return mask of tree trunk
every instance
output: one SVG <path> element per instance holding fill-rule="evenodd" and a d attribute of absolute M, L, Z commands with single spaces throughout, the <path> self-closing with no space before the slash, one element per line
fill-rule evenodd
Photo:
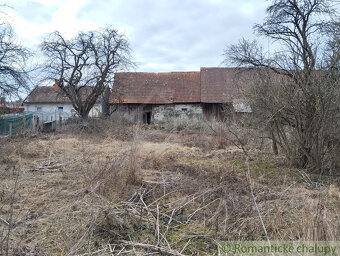
<path fill-rule="evenodd" d="M 91 109 L 81 109 L 79 112 L 79 114 L 82 120 L 83 119 L 84 120 L 88 119 L 89 114 L 90 110 Z"/>
<path fill-rule="evenodd" d="M 277 155 L 278 155 L 278 151 L 277 142 L 276 138 L 272 129 L 271 128 L 271 133 L 272 145 L 272 149 L 274 154 Z"/>
<path fill-rule="evenodd" d="M 109 102 L 110 92 L 109 88 L 107 88 L 102 95 L 102 113 L 104 117 L 106 117 L 110 116 L 110 107 Z"/>

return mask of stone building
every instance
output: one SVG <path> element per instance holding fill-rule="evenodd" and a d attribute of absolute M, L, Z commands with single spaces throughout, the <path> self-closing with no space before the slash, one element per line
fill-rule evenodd
<path fill-rule="evenodd" d="M 115 78 L 114 88 L 118 88 L 119 92 L 122 96 L 122 103 L 119 110 L 129 119 L 136 122 L 151 123 L 155 123 L 165 121 L 177 117 L 202 118 L 202 110 L 200 102 L 200 72 L 181 72 L 159 73 L 126 72 L 116 73 Z"/>
<path fill-rule="evenodd" d="M 114 87 L 122 96 L 119 110 L 124 116 L 132 121 L 146 123 L 157 123 L 169 121 L 173 118 L 215 119 L 222 120 L 230 118 L 234 115 L 238 115 L 251 112 L 250 108 L 246 104 L 242 97 L 242 86 L 247 84 L 245 77 L 242 73 L 242 69 L 234 68 L 201 68 L 199 72 L 180 72 L 158 73 L 130 72 L 122 72 L 116 73 L 115 78 Z M 111 104 L 115 103 L 115 100 L 111 99 Z"/>

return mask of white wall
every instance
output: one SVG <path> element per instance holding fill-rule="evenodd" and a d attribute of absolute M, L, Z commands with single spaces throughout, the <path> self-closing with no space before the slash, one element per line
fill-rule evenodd
<path fill-rule="evenodd" d="M 41 112 L 44 116 L 44 120 L 53 120 L 58 119 L 59 115 L 59 112 L 58 107 L 63 107 L 63 111 L 61 113 L 62 117 L 63 115 L 63 120 L 73 116 L 77 116 L 76 112 L 71 104 L 64 104 L 66 103 L 60 104 L 42 104 L 44 103 L 36 104 L 25 104 L 24 102 L 24 107 L 26 112 L 33 112 L 33 113 L 38 111 L 38 107 L 41 107 Z M 93 108 L 90 110 L 89 115 L 91 117 L 95 116 L 101 113 L 102 109 L 101 108 L 101 104 L 95 104 Z M 98 109 L 100 113 L 97 113 L 96 109 Z"/>

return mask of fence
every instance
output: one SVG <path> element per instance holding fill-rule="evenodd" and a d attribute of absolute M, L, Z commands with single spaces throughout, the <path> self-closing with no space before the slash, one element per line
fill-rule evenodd
<path fill-rule="evenodd" d="M 56 125 L 61 125 L 69 118 L 73 116 L 71 114 L 63 112 L 57 110 L 52 112 L 47 112 L 41 111 L 29 112 L 34 115 L 33 116 L 36 121 L 36 123 L 40 125 L 41 126 L 45 123 L 51 122 L 54 121 L 58 124 Z"/>
<path fill-rule="evenodd" d="M 0 115 L 0 135 L 9 135 L 11 136 L 19 133 L 25 131 L 50 131 L 54 130 L 58 127 L 61 127 L 66 120 L 72 116 L 72 115 L 58 111 L 50 112 L 37 111 L 35 112 L 29 112 L 17 114 L 10 114 Z"/>
<path fill-rule="evenodd" d="M 31 130 L 32 130 L 33 126 L 33 114 L 31 113 L 21 113 L 19 114 L 10 114 L 0 115 L 0 135 L 13 135 L 24 131 Z"/>
<path fill-rule="evenodd" d="M 37 130 L 44 131 L 55 131 L 57 127 L 61 127 L 69 117 L 74 117 L 74 115 L 60 111 L 57 110 L 52 112 L 47 112 L 41 111 L 29 112 L 33 115 L 34 131 L 39 131 Z"/>

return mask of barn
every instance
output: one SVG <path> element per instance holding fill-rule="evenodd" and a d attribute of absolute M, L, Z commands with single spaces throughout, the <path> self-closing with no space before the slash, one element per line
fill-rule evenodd
<path fill-rule="evenodd" d="M 244 69 L 232 68 L 206 68 L 202 67 L 199 72 L 178 72 L 156 73 L 134 72 L 120 72 L 115 74 L 115 79 L 113 88 L 121 95 L 121 104 L 118 111 L 131 121 L 142 123 L 158 123 L 170 121 L 174 118 L 203 119 L 213 119 L 222 120 L 229 119 L 233 116 L 251 112 L 242 96 L 243 89 L 247 83 L 244 73 Z M 115 104 L 116 100 L 111 97 L 110 103 Z"/>

